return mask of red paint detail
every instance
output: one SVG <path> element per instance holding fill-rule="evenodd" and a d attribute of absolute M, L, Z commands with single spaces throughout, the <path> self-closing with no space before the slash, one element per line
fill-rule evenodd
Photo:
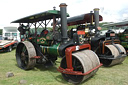
<path fill-rule="evenodd" d="M 120 40 L 114 40 L 114 42 L 111 40 L 105 40 L 107 41 L 103 41 L 102 44 L 102 54 L 106 53 L 105 52 L 105 45 L 111 45 L 112 43 L 112 42 L 116 44 L 120 44 Z"/>
<path fill-rule="evenodd" d="M 85 35 L 85 31 L 77 31 L 77 34 L 80 35 Z"/>
<path fill-rule="evenodd" d="M 115 33 L 111 33 L 110 36 L 113 36 L 111 37 L 115 36 Z"/>
<path fill-rule="evenodd" d="M 40 56 L 35 56 L 33 57 L 32 58 L 38 59 L 42 57 Z"/>
<path fill-rule="evenodd" d="M 16 41 L 13 42 L 8 44 L 3 47 L 5 48 L 18 42 Z"/>
<path fill-rule="evenodd" d="M 45 35 L 48 34 L 48 30 L 45 30 L 44 33 Z"/>
<path fill-rule="evenodd" d="M 31 39 L 32 39 L 32 37 L 28 38 Z"/>
<path fill-rule="evenodd" d="M 66 56 L 67 67 L 68 68 L 64 69 L 60 67 L 57 69 L 58 71 L 65 74 L 76 75 L 86 75 L 90 73 L 96 69 L 103 65 L 104 64 L 101 64 L 92 69 L 85 73 L 83 73 L 79 71 L 73 71 L 72 62 L 72 53 L 73 51 L 77 51 L 76 48 L 76 46 L 74 46 L 66 48 L 65 52 Z M 87 49 L 85 48 L 90 49 L 91 49 L 91 48 L 90 44 L 85 44 L 83 45 L 79 45 L 79 50 L 83 49 Z"/>
<path fill-rule="evenodd" d="M 128 36 L 125 37 L 128 38 Z"/>
<path fill-rule="evenodd" d="M 73 70 L 72 63 L 72 52 L 75 51 L 76 51 L 76 46 L 74 46 L 66 48 L 65 52 L 67 64 L 67 68 Z M 87 49 L 86 48 L 88 49 L 92 49 L 91 48 L 90 44 L 82 44 L 84 45 L 79 45 L 79 50 L 83 49 Z"/>
<path fill-rule="evenodd" d="M 37 42 L 39 42 L 39 39 L 37 39 Z"/>
<path fill-rule="evenodd" d="M 60 67 L 57 69 L 58 71 L 65 74 L 76 75 L 87 75 L 98 68 L 104 64 L 101 64 L 99 65 L 94 68 L 90 70 L 85 73 L 83 73 L 79 71 L 74 71 L 71 69 L 72 70 L 68 69 L 64 69 Z"/>
<path fill-rule="evenodd" d="M 101 27 L 97 27 L 98 31 L 99 30 L 103 29 Z"/>
<path fill-rule="evenodd" d="M 25 41 L 25 39 L 22 39 L 22 41 Z"/>

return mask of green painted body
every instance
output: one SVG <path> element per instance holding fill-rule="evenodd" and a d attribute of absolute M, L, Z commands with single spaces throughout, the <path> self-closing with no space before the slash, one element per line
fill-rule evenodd
<path fill-rule="evenodd" d="M 121 45 L 126 48 L 128 48 L 128 42 L 121 42 Z"/>
<path fill-rule="evenodd" d="M 56 23 L 53 23 L 53 27 L 51 28 L 52 27 L 47 27 L 47 26 L 52 19 L 53 21 L 53 22 L 57 20 L 58 17 L 58 20 L 61 16 L 61 12 L 57 10 L 50 10 L 43 12 L 28 16 L 14 21 L 11 23 L 20 23 L 19 30 L 21 34 L 21 41 L 29 41 L 37 47 L 37 49 L 41 48 L 41 52 L 39 52 L 39 56 L 42 51 L 42 54 L 47 56 L 48 55 L 58 56 L 59 54 L 58 50 L 60 45 L 61 40 L 58 39 L 58 36 L 60 39 L 61 34 L 60 36 L 59 33 L 58 34 L 59 36 L 56 35 L 55 34 L 55 30 L 58 31 L 60 30 L 56 27 L 58 27 Z M 69 17 L 69 15 L 67 12 L 66 16 Z M 27 23 L 27 25 L 24 25 L 24 23 Z M 31 27 L 34 26 L 34 29 Z M 64 48 L 60 50 L 66 49 Z"/>
<path fill-rule="evenodd" d="M 45 36 L 41 37 L 37 37 L 37 44 L 45 45 L 49 46 L 52 45 L 53 39 L 53 37 L 52 33 L 49 33 Z"/>
<path fill-rule="evenodd" d="M 44 30 L 41 31 L 36 31 L 38 32 L 38 36 L 36 37 L 32 36 L 34 37 L 29 37 L 28 39 L 30 40 L 28 41 L 35 42 L 40 46 L 41 50 L 41 51 L 44 55 L 47 54 L 45 55 L 59 56 L 58 47 L 59 49 L 60 43 L 54 44 L 53 33 L 54 32 L 52 32 L 48 30 L 47 29 L 48 33 L 41 36 L 41 32 Z"/>
<path fill-rule="evenodd" d="M 59 56 L 58 47 L 59 49 L 60 43 L 57 43 L 59 44 L 55 44 L 50 46 L 40 46 L 43 54 L 47 54 L 55 56 Z"/>
<path fill-rule="evenodd" d="M 127 39 L 128 34 L 121 33 L 123 34 L 119 34 L 119 37 L 121 41 L 128 41 L 128 37 Z"/>
<path fill-rule="evenodd" d="M 58 18 L 60 17 L 60 11 L 56 10 L 49 10 L 44 12 L 43 12 L 32 15 L 19 19 L 12 22 L 13 23 L 34 23 L 35 21 L 39 21 L 41 19 L 46 19 L 44 20 L 53 19 L 53 15 L 55 15 L 57 19 Z M 67 17 L 69 17 L 69 15 L 67 12 Z"/>
<path fill-rule="evenodd" d="M 126 48 L 128 48 L 128 34 L 124 33 L 120 33 L 122 34 L 119 34 L 119 38 L 121 41 L 121 45 Z"/>
<path fill-rule="evenodd" d="M 37 30 L 37 34 L 38 32 L 37 37 L 33 36 L 28 38 L 30 42 L 31 41 L 38 43 L 36 44 L 48 46 L 52 45 L 53 41 L 53 33 L 47 30 L 48 32 L 49 33 L 42 35 L 44 36 L 41 36 L 41 32 L 44 30 L 40 29 L 41 30 Z"/>

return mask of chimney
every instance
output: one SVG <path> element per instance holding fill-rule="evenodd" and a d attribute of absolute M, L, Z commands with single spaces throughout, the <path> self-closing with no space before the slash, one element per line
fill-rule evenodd
<path fill-rule="evenodd" d="M 62 3 L 58 6 L 60 7 L 61 21 L 61 28 L 62 42 L 65 43 L 66 43 L 68 38 L 67 31 L 67 10 L 66 9 L 67 5 L 64 3 Z"/>
<path fill-rule="evenodd" d="M 99 31 L 97 27 L 99 27 L 99 8 L 95 8 L 94 11 L 95 24 L 96 33 L 97 32 Z"/>

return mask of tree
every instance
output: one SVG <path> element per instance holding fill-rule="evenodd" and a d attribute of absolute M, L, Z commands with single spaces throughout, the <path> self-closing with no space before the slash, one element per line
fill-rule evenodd
<path fill-rule="evenodd" d="M 2 35 L 2 29 L 0 29 L 0 35 Z"/>

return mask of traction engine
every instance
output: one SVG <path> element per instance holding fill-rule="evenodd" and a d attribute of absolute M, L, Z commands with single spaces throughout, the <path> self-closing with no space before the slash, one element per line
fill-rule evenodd
<path fill-rule="evenodd" d="M 77 84 L 87 79 L 95 74 L 100 66 L 101 66 L 98 56 L 92 51 L 91 50 L 91 45 L 87 43 L 81 43 L 80 36 L 82 36 L 84 34 L 76 30 L 75 29 L 73 35 L 72 33 L 72 38 L 69 38 L 67 32 L 67 17 L 70 16 L 66 13 L 66 9 L 67 5 L 65 3 L 61 3 L 63 4 L 60 4 L 60 11 L 53 9 L 55 10 L 50 10 L 36 14 L 23 18 L 17 20 L 12 22 L 13 23 L 19 23 L 19 25 L 20 25 L 18 29 L 20 32 L 21 36 L 21 40 L 22 40 L 18 45 L 16 49 L 16 60 L 18 65 L 21 69 L 28 70 L 34 68 L 35 65 L 38 64 L 42 64 L 46 66 L 48 66 L 54 64 L 57 59 L 58 56 L 62 58 L 60 65 L 60 66 L 57 70 L 63 74 L 61 75 L 65 78 L 64 79 L 72 83 Z M 53 29 L 51 29 L 47 28 L 48 23 L 51 21 L 52 19 L 53 21 Z M 57 19 L 59 20 L 61 17 L 61 26 L 57 26 Z M 34 30 L 30 30 L 32 29 L 29 27 L 34 27 Z M 41 26 L 43 28 L 40 30 Z M 25 25 L 26 23 L 26 27 Z"/>
<path fill-rule="evenodd" d="M 119 37 L 121 41 L 121 44 L 125 49 L 127 53 L 128 56 L 128 29 L 125 29 L 124 32 L 118 34 Z"/>
<path fill-rule="evenodd" d="M 103 16 L 99 15 L 99 9 L 95 8 L 97 9 L 94 9 L 94 13 L 93 14 L 91 10 L 91 12 L 87 14 L 83 14 L 78 16 L 68 18 L 67 22 L 68 26 L 78 25 L 76 26 L 78 27 L 76 27 L 78 31 L 84 31 L 85 33 L 85 34 L 82 39 L 80 37 L 80 40 L 87 40 L 83 42 L 83 43 L 87 43 L 87 41 L 91 44 L 91 49 L 97 54 L 99 58 L 101 63 L 105 66 L 110 66 L 121 63 L 122 62 L 123 62 L 126 56 L 126 52 L 123 46 L 121 45 L 120 44 L 120 40 L 119 40 L 114 32 L 110 30 L 107 31 L 105 35 L 101 35 L 100 32 L 101 27 L 99 27 L 99 21 L 102 21 L 102 17 Z M 73 34 L 72 29 L 69 36 L 72 37 L 72 32 Z M 95 24 L 93 24 L 93 21 L 95 21 Z"/>
<path fill-rule="evenodd" d="M 91 43 L 92 49 L 95 51 L 99 58 L 101 63 L 103 63 L 104 66 L 110 66 L 121 63 L 125 60 L 126 54 L 126 52 L 123 46 L 121 44 L 120 46 L 120 41 L 117 37 L 115 33 L 116 32 L 111 31 L 113 30 L 108 30 L 108 32 L 106 32 L 105 36 L 100 36 L 92 38 Z"/>

